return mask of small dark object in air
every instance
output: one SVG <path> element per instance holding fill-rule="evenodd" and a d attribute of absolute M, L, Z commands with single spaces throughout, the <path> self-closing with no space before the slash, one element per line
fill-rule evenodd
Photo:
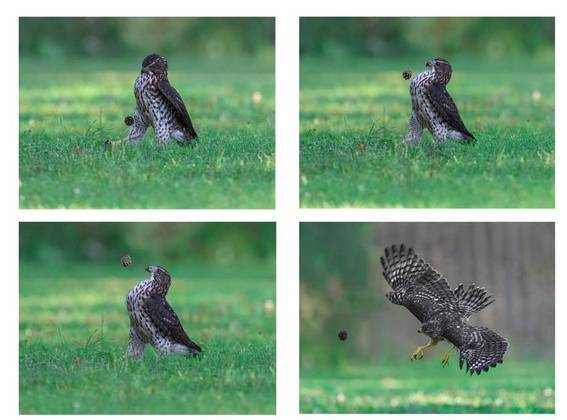
<path fill-rule="evenodd" d="M 405 80 L 407 80 L 411 78 L 412 76 L 412 71 L 409 69 L 407 69 L 403 71 L 402 75 Z"/>
<path fill-rule="evenodd" d="M 344 341 L 346 340 L 348 336 L 348 332 L 345 330 L 340 330 L 338 334 L 338 338 L 342 341 Z"/>
<path fill-rule="evenodd" d="M 124 267 L 126 267 L 130 266 L 132 262 L 132 258 L 128 255 L 124 255 L 121 259 L 121 262 Z"/>
<path fill-rule="evenodd" d="M 130 126 L 134 124 L 134 118 L 131 116 L 129 115 L 125 117 L 124 122 L 126 126 Z"/>

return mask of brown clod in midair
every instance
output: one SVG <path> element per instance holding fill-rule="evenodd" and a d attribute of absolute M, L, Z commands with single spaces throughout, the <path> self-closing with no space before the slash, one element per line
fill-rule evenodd
<path fill-rule="evenodd" d="M 121 259 L 121 264 L 125 267 L 126 267 L 130 266 L 132 262 L 132 258 L 128 255 L 123 255 Z"/>

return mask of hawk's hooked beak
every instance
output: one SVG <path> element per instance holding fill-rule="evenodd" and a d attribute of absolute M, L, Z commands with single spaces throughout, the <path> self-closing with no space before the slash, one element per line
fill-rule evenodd
<path fill-rule="evenodd" d="M 421 333 L 422 332 L 420 328 L 419 330 L 418 328 L 417 333 Z"/>
<path fill-rule="evenodd" d="M 145 268 L 145 272 L 146 270 L 149 274 L 150 273 L 152 272 L 152 268 L 154 267 L 149 266 Z"/>
<path fill-rule="evenodd" d="M 425 65 L 427 66 L 425 67 L 432 67 L 432 62 L 431 61 L 427 61 Z"/>

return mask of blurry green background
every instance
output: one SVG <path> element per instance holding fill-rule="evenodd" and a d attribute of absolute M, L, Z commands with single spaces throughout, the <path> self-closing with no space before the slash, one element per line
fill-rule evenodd
<path fill-rule="evenodd" d="M 358 17 L 312 18 L 301 18 L 301 54 L 305 55 L 337 58 L 359 56 L 373 57 L 379 59 L 420 55 L 425 57 L 471 55 L 493 58 L 512 55 L 539 55 L 554 51 L 554 18 L 507 17 L 497 18 L 475 17 L 422 17 L 400 18 Z"/>
<path fill-rule="evenodd" d="M 84 57 L 136 57 L 148 55 L 148 51 L 158 51 L 162 54 L 175 56 L 190 54 L 198 57 L 219 58 L 228 55 L 255 55 L 262 54 L 273 55 L 274 37 L 274 29 L 273 18 L 229 18 L 214 18 L 166 17 L 162 18 L 144 17 L 55 17 L 47 19 L 42 17 L 25 17 L 20 19 L 20 55 L 35 56 L 51 59 L 65 58 L 69 56 Z"/>
<path fill-rule="evenodd" d="M 274 208 L 275 138 L 274 18 L 142 18 L 114 17 L 94 18 L 20 18 L 19 100 L 20 105 L 20 206 L 24 208 Z M 180 147 L 175 141 L 166 148 L 156 143 L 153 129 L 148 130 L 141 144 L 116 149 L 112 152 L 104 147 L 105 140 L 123 138 L 128 133 L 123 118 L 135 111 L 133 84 L 140 72 L 142 60 L 153 51 L 165 55 L 169 65 L 168 79 L 185 101 L 200 140 L 194 147 Z"/>
<path fill-rule="evenodd" d="M 36 264 L 58 264 L 62 262 L 85 264 L 114 264 L 124 254 L 130 254 L 140 264 L 158 261 L 163 265 L 193 265 L 212 264 L 226 266 L 251 262 L 255 264 L 269 262 L 275 258 L 275 230 L 273 225 L 266 223 L 30 223 L 21 225 L 20 236 L 20 256 L 24 262 Z"/>
<path fill-rule="evenodd" d="M 273 413 L 275 409 L 275 223 L 21 223 L 20 228 L 20 412 L 27 414 L 100 414 Z M 148 345 L 142 360 L 131 360 L 124 357 L 130 328 L 124 300 L 129 290 L 148 276 L 144 267 L 157 264 L 165 266 L 173 277 L 168 300 L 179 316 L 189 336 L 205 350 L 202 358 L 162 357 Z M 120 260 L 123 255 L 130 255 L 133 262 L 129 267 L 123 267 Z"/>
<path fill-rule="evenodd" d="M 301 404 L 303 412 L 548 412 L 554 409 L 555 286 L 554 279 L 554 226 L 550 223 L 302 223 L 300 228 L 301 328 Z M 421 324 L 405 307 L 392 305 L 384 296 L 390 289 L 382 275 L 379 260 L 386 246 L 405 243 L 446 277 L 453 289 L 461 282 L 466 286 L 473 283 L 486 288 L 495 299 L 494 303 L 470 319 L 471 324 L 487 326 L 509 339 L 510 347 L 503 364 L 479 376 L 470 377 L 458 368 L 458 356 L 454 351 L 449 367 L 441 368 L 441 356 L 451 346 L 443 342 L 426 353 L 422 360 L 410 362 L 409 356 L 417 346 L 427 343 L 427 337 L 416 332 Z M 348 331 L 348 340 L 340 341 L 336 334 L 343 329 Z"/>
<path fill-rule="evenodd" d="M 548 208 L 554 206 L 555 120 L 555 22 L 553 17 L 464 17 L 312 18 L 300 19 L 301 62 L 300 129 L 301 207 L 414 208 Z M 425 131 L 422 143 L 413 148 L 403 143 L 411 111 L 409 81 L 402 79 L 402 71 L 409 69 L 416 75 L 425 69 L 425 62 L 435 57 L 443 57 L 451 63 L 454 73 L 447 88 L 456 103 L 464 123 L 477 139 L 473 147 L 449 141 L 440 146 Z"/>

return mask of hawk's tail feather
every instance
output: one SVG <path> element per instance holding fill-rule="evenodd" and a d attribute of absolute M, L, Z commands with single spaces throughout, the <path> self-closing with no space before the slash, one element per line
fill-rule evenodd
<path fill-rule="evenodd" d="M 461 133 L 463 137 L 463 142 L 468 143 L 475 141 L 476 141 L 476 139 L 472 133 L 466 129 L 463 131 Z"/>
<path fill-rule="evenodd" d="M 193 141 L 197 141 L 199 137 L 195 129 L 191 126 L 186 130 L 187 132 L 188 141 L 192 142 Z"/>
<path fill-rule="evenodd" d="M 465 372 L 472 374 L 477 373 L 478 376 L 482 371 L 487 372 L 490 368 L 494 368 L 499 364 L 503 363 L 503 359 L 508 347 L 508 341 L 495 332 L 485 327 L 471 327 L 473 338 L 459 348 L 460 359 L 459 360 L 459 366 L 462 370 L 464 364 L 466 367 Z"/>
<path fill-rule="evenodd" d="M 462 283 L 454 290 L 454 294 L 457 300 L 460 311 L 467 317 L 473 313 L 481 310 L 493 303 L 494 299 L 490 296 L 485 288 L 477 286 L 473 284 L 471 285 L 465 290 L 465 289 Z"/>
<path fill-rule="evenodd" d="M 188 347 L 191 352 L 194 353 L 200 353 L 202 352 L 202 348 L 197 344 L 191 340 L 189 339 Z"/>

